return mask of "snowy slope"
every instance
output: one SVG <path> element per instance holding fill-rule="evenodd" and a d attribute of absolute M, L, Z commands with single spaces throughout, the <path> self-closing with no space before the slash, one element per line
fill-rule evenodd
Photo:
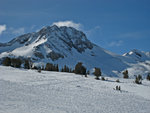
<path fill-rule="evenodd" d="M 67 27 L 63 26 L 62 27 L 58 27 L 55 25 L 52 26 L 48 26 L 43 28 L 39 31 L 34 33 L 29 33 L 18 37 L 7 43 L 3 44 L 0 43 L 0 59 L 2 59 L 5 57 L 19 57 L 31 59 L 34 63 L 34 65 L 42 66 L 43 65 L 49 62 L 56 64 L 59 64 L 60 67 L 66 65 L 73 68 L 77 63 L 78 62 L 83 62 L 83 63 L 89 71 L 90 70 L 95 67 L 100 67 L 104 75 L 111 76 L 118 76 L 124 70 L 128 68 L 132 68 L 129 70 L 131 70 L 136 67 L 135 66 L 140 68 L 144 68 L 145 71 L 139 71 L 142 73 L 146 74 L 150 71 L 146 69 L 148 68 L 146 67 L 150 68 L 150 65 L 138 65 L 140 60 L 140 62 L 145 62 L 146 60 L 150 61 L 150 53 L 146 53 L 138 51 L 133 51 L 129 53 L 124 54 L 123 56 L 115 54 L 104 49 L 96 45 L 89 41 L 84 33 L 75 29 L 71 27 Z"/>
<path fill-rule="evenodd" d="M 67 73 L 53 72 L 49 72 L 43 71 L 40 73 L 34 70 L 29 70 L 17 69 L 9 67 L 0 66 L 0 113 L 59 113 L 116 113 L 149 113 L 150 109 L 149 104 L 150 106 L 150 82 L 143 79 L 143 84 L 141 85 L 134 84 L 132 79 L 125 80 L 120 78 L 120 84 L 114 81 L 118 78 L 113 78 L 107 77 L 108 81 L 101 81 L 95 80 L 93 76 L 89 76 L 88 78 L 82 77 L 83 76 Z M 122 91 L 117 91 L 113 89 L 116 85 L 121 86 Z"/>

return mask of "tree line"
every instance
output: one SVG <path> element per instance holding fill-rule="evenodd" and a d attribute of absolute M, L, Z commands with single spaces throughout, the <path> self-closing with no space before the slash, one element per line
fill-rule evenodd
<path fill-rule="evenodd" d="M 90 75 L 89 71 L 87 71 L 86 67 L 82 65 L 84 64 L 81 62 L 79 62 L 76 64 L 74 69 L 70 68 L 69 67 L 65 65 L 60 69 L 58 64 L 47 63 L 44 67 L 44 64 L 42 67 L 38 67 L 34 65 L 33 64 L 29 59 L 12 58 L 11 58 L 7 57 L 3 59 L 2 64 L 5 66 L 11 66 L 17 68 L 24 67 L 22 68 L 29 69 L 35 69 L 40 70 L 37 72 L 41 72 L 41 70 L 49 71 L 64 72 L 73 73 L 83 75 L 85 75 L 86 78 L 89 73 Z M 103 77 L 101 77 L 102 76 L 102 73 L 100 68 L 96 67 L 95 66 L 93 74 L 95 75 L 95 79 L 98 80 L 101 78 L 101 80 L 105 80 L 105 78 Z M 142 76 L 140 75 L 135 75 L 135 80 L 134 82 L 138 84 L 142 84 Z M 126 70 L 122 72 L 123 76 L 123 78 L 128 79 L 129 77 L 128 70 Z M 147 81 L 148 79 L 150 82 L 150 73 L 148 73 L 147 77 Z"/>
<path fill-rule="evenodd" d="M 7 57 L 3 59 L 2 64 L 5 66 L 9 66 L 17 68 L 21 68 L 22 67 L 26 69 L 35 69 L 40 70 L 37 72 L 41 72 L 41 70 L 49 71 L 64 72 L 74 73 L 76 74 L 85 75 L 86 78 L 89 73 L 89 71 L 87 71 L 86 67 L 82 65 L 84 64 L 81 62 L 79 62 L 76 64 L 74 69 L 70 68 L 66 65 L 65 65 L 60 69 L 58 64 L 47 63 L 44 67 L 44 65 L 40 67 L 35 66 L 29 59 L 12 58 L 11 58 Z M 95 79 L 99 80 L 100 75 L 101 77 L 101 72 L 100 68 L 95 68 L 95 72 L 93 73 L 96 77 Z"/>

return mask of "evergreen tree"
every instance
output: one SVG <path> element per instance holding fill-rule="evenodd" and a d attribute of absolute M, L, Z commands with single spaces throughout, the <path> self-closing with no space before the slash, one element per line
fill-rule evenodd
<path fill-rule="evenodd" d="M 142 84 L 142 76 L 140 75 L 136 76 L 135 74 L 135 83 L 140 84 Z"/>
<path fill-rule="evenodd" d="M 66 72 L 69 72 L 70 71 L 69 67 L 66 67 Z"/>
<path fill-rule="evenodd" d="M 75 71 L 74 69 L 75 74 L 79 74 L 84 75 L 86 74 L 86 69 L 82 64 L 81 62 L 78 62 L 75 67 Z"/>
<path fill-rule="evenodd" d="M 99 80 L 100 75 L 101 77 L 101 72 L 100 68 L 96 68 L 95 66 L 95 70 L 93 74 L 97 77 L 95 79 Z"/>
<path fill-rule="evenodd" d="M 55 71 L 59 72 L 59 68 L 58 64 L 56 65 L 49 63 L 47 63 L 45 67 L 45 70 L 48 71 Z M 61 71 L 63 72 L 62 68 Z"/>
<path fill-rule="evenodd" d="M 147 77 L 147 81 L 148 79 L 150 82 L 150 73 L 148 73 Z"/>
<path fill-rule="evenodd" d="M 70 72 L 72 70 L 70 69 L 69 68 L 69 67 L 65 65 L 66 66 L 62 67 L 61 72 Z"/>
<path fill-rule="evenodd" d="M 56 67 L 56 71 L 59 72 L 59 67 L 57 63 Z"/>
<path fill-rule="evenodd" d="M 11 66 L 11 59 L 8 57 L 6 57 L 2 62 L 3 65 L 6 66 Z"/>
<path fill-rule="evenodd" d="M 83 65 L 81 68 L 81 73 L 82 75 L 86 75 L 86 69 Z"/>
<path fill-rule="evenodd" d="M 72 70 L 72 73 L 75 73 L 75 70 Z"/>
<path fill-rule="evenodd" d="M 11 61 L 11 66 L 13 67 L 20 68 L 22 63 L 20 59 L 18 58 L 12 58 Z"/>
<path fill-rule="evenodd" d="M 125 70 L 123 73 L 123 78 L 127 78 L 125 79 L 129 78 L 128 74 L 128 70 Z"/>
<path fill-rule="evenodd" d="M 61 72 L 64 72 L 64 70 L 62 66 Z"/>
<path fill-rule="evenodd" d="M 53 71 L 53 64 L 49 63 L 47 63 L 45 69 L 47 71 Z"/>
<path fill-rule="evenodd" d="M 26 69 L 30 69 L 29 60 L 25 60 L 24 67 Z"/>
<path fill-rule="evenodd" d="M 78 62 L 75 67 L 75 74 L 81 74 L 82 62 Z"/>
<path fill-rule="evenodd" d="M 72 73 L 72 69 L 70 67 L 69 72 L 70 73 Z"/>
<path fill-rule="evenodd" d="M 64 68 L 64 72 L 67 72 L 67 66 L 65 64 Z"/>

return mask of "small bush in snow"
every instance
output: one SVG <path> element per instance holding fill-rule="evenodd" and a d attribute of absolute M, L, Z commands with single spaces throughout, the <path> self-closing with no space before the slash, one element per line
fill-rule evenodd
<path fill-rule="evenodd" d="M 100 79 L 104 81 L 106 79 L 103 77 Z"/>
<path fill-rule="evenodd" d="M 117 80 L 115 81 L 119 83 L 120 82 L 118 78 Z"/>

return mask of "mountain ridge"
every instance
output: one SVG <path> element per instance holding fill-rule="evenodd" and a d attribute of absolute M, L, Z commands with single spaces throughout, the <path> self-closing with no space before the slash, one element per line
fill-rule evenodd
<path fill-rule="evenodd" d="M 99 67 L 101 68 L 103 73 L 109 76 L 114 76 L 119 75 L 118 72 L 121 72 L 126 69 L 133 66 L 133 64 L 138 64 L 138 62 L 145 62 L 146 60 L 150 60 L 149 54 L 138 51 L 132 51 L 132 55 L 131 52 L 124 54 L 123 56 L 115 54 L 100 47 L 89 41 L 86 36 L 83 32 L 75 29 L 75 28 L 63 26 L 61 27 L 54 25 L 52 26 L 47 26 L 43 28 L 37 32 L 30 33 L 22 35 L 14 39 L 7 43 L 0 44 L 0 59 L 4 58 L 5 57 L 21 57 L 31 59 L 35 65 L 44 65 L 49 62 L 60 65 L 60 67 L 67 65 L 70 67 L 74 68 L 75 64 L 78 62 L 83 62 L 83 63 L 89 70 L 95 67 Z M 140 59 L 138 56 L 141 55 Z"/>

